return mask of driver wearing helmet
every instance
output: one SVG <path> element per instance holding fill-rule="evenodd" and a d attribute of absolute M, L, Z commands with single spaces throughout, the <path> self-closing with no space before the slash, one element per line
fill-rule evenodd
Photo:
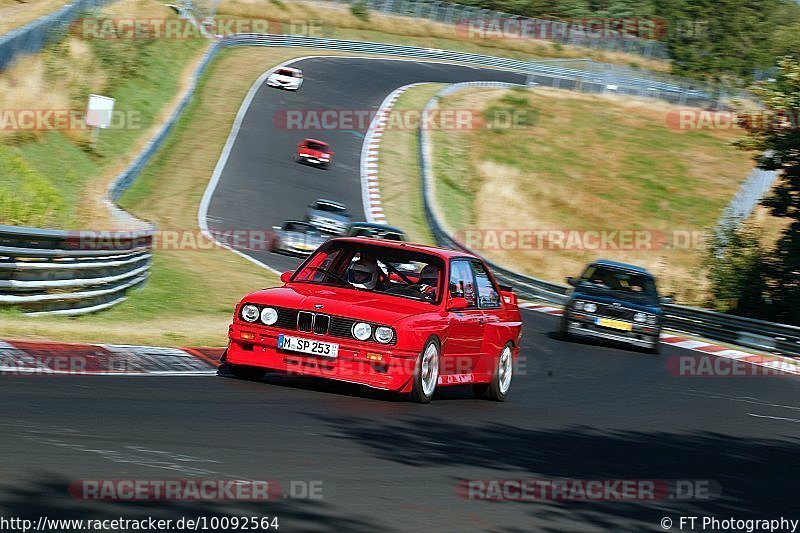
<path fill-rule="evenodd" d="M 378 284 L 379 270 L 376 260 L 363 254 L 358 260 L 352 262 L 348 269 L 347 279 L 354 287 L 369 290 L 374 290 Z"/>
<path fill-rule="evenodd" d="M 439 269 L 436 265 L 427 265 L 421 270 L 419 279 L 420 291 L 426 299 L 431 301 L 436 300 L 437 290 L 439 283 Z"/>

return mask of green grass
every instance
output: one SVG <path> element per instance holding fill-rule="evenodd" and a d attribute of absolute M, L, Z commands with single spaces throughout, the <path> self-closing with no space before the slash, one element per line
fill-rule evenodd
<path fill-rule="evenodd" d="M 48 132 L 22 139 L 15 137 L 8 138 L 5 146 L 0 145 L 0 223 L 16 225 L 63 228 L 75 228 L 92 224 L 94 213 L 84 204 L 86 192 L 92 182 L 117 165 L 122 157 L 128 156 L 157 120 L 179 89 L 182 71 L 207 43 L 199 40 L 159 41 L 136 45 L 144 47 L 137 65 L 130 77 L 114 82 L 105 94 L 116 99 L 115 112 L 132 117 L 129 127 L 101 131 L 96 149 L 89 149 L 89 132 Z M 78 98 L 88 102 L 88 93 Z M 113 75 L 113 69 L 109 67 L 108 74 Z"/>

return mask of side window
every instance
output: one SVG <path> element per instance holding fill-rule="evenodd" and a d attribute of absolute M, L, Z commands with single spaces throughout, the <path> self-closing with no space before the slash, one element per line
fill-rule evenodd
<path fill-rule="evenodd" d="M 472 265 L 477 282 L 478 296 L 479 307 L 483 308 L 500 307 L 500 301 L 499 295 L 492 282 L 482 263 L 473 261 Z"/>
<path fill-rule="evenodd" d="M 472 308 L 476 306 L 476 301 L 472 270 L 468 261 L 453 261 L 451 264 L 451 271 L 449 285 L 449 289 L 451 297 L 461 297 L 466 299 Z"/>

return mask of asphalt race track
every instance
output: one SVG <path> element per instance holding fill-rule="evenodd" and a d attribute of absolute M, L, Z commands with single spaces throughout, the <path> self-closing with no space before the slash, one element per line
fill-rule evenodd
<path fill-rule="evenodd" d="M 800 385 L 795 377 L 687 378 L 671 376 L 666 367 L 671 358 L 692 353 L 669 345 L 657 356 L 605 345 L 560 341 L 554 337 L 557 317 L 524 311 L 523 355 L 507 402 L 500 404 L 472 398 L 471 389 L 443 389 L 431 405 L 416 405 L 396 396 L 349 385 L 298 378 L 270 377 L 258 383 L 213 376 L 158 377 L 4 376 L 0 382 L 0 503 L 3 517 L 116 518 L 278 515 L 282 531 L 566 531 L 662 531 L 661 518 L 670 517 L 677 527 L 679 516 L 716 516 L 720 518 L 796 518 L 800 464 L 797 459 Z M 344 59 L 302 61 L 307 80 L 299 94 L 261 89 L 249 111 L 208 213 L 211 228 L 267 227 L 302 213 L 304 205 L 319 196 L 347 202 L 356 218 L 363 216 L 358 169 L 361 139 L 357 132 L 330 131 L 323 136 L 336 150 L 334 166 L 326 172 L 292 162 L 293 146 L 306 132 L 276 130 L 271 116 L 278 108 L 374 108 L 393 88 L 417 81 L 458 81 L 476 79 L 518 80 L 512 74 L 421 63 Z M 463 479 L 530 479 L 543 477 L 710 481 L 722 491 L 718 498 L 697 500 L 492 502 L 464 500 L 455 494 L 456 483 Z M 69 497 L 66 487 L 76 479 L 265 479 L 278 481 L 287 495 L 292 481 L 322 483 L 321 499 L 287 498 L 265 503 L 150 502 L 122 503 L 83 501 Z M 280 270 L 294 267 L 296 259 L 254 253 L 255 257 Z"/>

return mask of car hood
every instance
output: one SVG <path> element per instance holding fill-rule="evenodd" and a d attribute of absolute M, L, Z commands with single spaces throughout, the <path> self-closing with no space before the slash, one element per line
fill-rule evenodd
<path fill-rule="evenodd" d="M 368 292 L 320 285 L 301 283 L 291 283 L 281 287 L 265 289 L 248 295 L 243 301 L 259 304 L 303 310 L 368 321 L 381 324 L 392 325 L 399 320 L 412 315 L 435 311 L 437 307 L 429 303 Z M 314 307 L 322 304 L 322 308 Z"/>
<path fill-rule="evenodd" d="M 294 81 L 299 79 L 292 76 L 287 76 L 279 74 L 271 74 L 271 79 L 278 81 L 282 83 L 290 83 Z"/>
<path fill-rule="evenodd" d="M 585 286 L 580 286 L 573 291 L 572 298 L 585 300 L 608 304 L 618 302 L 626 307 L 634 310 L 656 314 L 661 313 L 661 308 L 659 304 L 654 302 L 652 298 L 645 295 L 622 294 L 608 290 Z"/>

